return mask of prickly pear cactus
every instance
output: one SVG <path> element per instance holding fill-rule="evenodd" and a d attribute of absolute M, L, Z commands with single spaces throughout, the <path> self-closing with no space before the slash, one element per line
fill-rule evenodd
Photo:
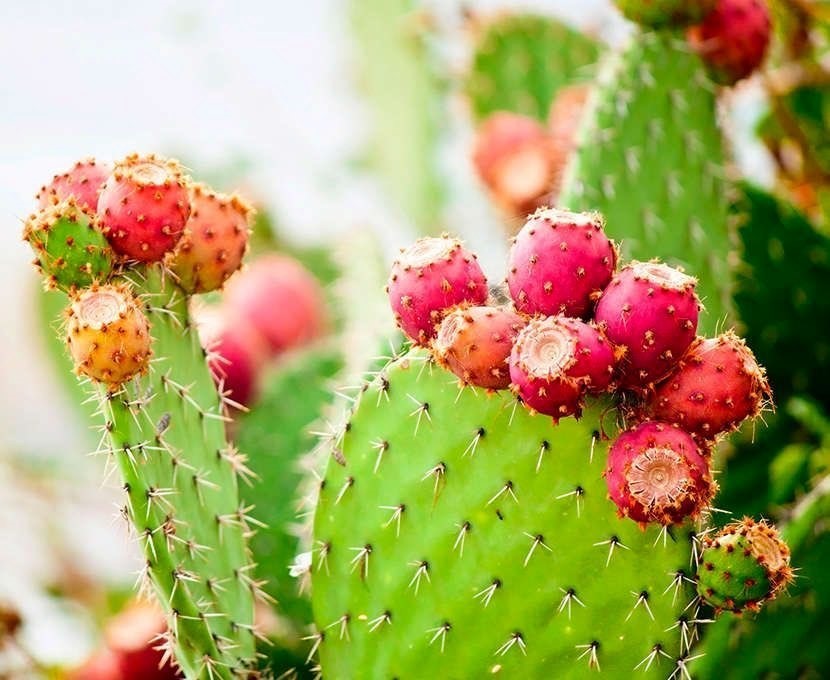
<path fill-rule="evenodd" d="M 665 677 L 683 661 L 694 634 L 691 581 L 693 543 L 688 528 L 641 530 L 635 522 L 619 519 L 602 477 L 607 441 L 616 426 L 597 404 L 578 421 L 566 418 L 554 427 L 548 417 L 531 415 L 511 397 L 458 388 L 450 374 L 431 364 L 424 353 L 412 352 L 392 362 L 364 390 L 321 483 L 312 560 L 313 602 L 321 662 L 327 677 L 477 677 L 500 673 L 505 677 L 581 677 L 599 668 L 617 678 L 644 671 Z"/>

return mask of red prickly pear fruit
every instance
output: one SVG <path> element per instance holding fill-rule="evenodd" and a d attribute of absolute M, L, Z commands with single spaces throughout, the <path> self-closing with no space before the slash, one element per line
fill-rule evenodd
<path fill-rule="evenodd" d="M 77 372 L 109 386 L 110 390 L 115 390 L 124 382 L 146 371 L 151 354 L 151 340 L 148 321 L 138 301 L 126 286 L 118 285 L 94 285 L 73 295 L 68 311 L 67 342 Z"/>
<path fill-rule="evenodd" d="M 119 655 L 111 650 L 104 649 L 96 652 L 90 657 L 79 667 L 68 672 L 65 680 L 124 680 L 121 672 Z"/>
<path fill-rule="evenodd" d="M 510 358 L 510 376 L 514 390 L 527 407 L 556 419 L 572 415 L 579 416 L 584 395 L 590 390 L 598 392 L 601 385 L 607 386 L 613 368 L 614 352 L 596 329 L 582 322 L 561 316 L 534 318 L 518 333 Z"/>
<path fill-rule="evenodd" d="M 115 252 L 130 259 L 146 262 L 161 261 L 164 255 L 175 247 L 183 232 L 190 213 L 190 202 L 188 194 L 188 180 L 181 165 L 175 160 L 161 158 L 153 155 L 143 156 L 133 154 L 116 164 L 112 174 L 108 177 L 101 190 L 97 210 L 100 223 Z"/>
<path fill-rule="evenodd" d="M 715 81 L 725 85 L 731 85 L 751 75 L 764 61 L 771 39 L 772 29 L 769 8 L 764 0 L 718 0 L 713 10 L 706 16 L 701 24 L 690 28 L 688 32 L 689 41 L 702 57 Z"/>
<path fill-rule="evenodd" d="M 110 621 L 105 632 L 105 638 L 109 647 L 116 655 L 121 680 L 172 680 L 183 677 L 164 656 L 163 650 L 156 648 L 162 643 L 158 638 L 166 632 L 167 626 L 163 615 L 158 608 L 149 604 L 135 603 L 130 605 Z"/>
<path fill-rule="evenodd" d="M 628 19 L 644 26 L 655 28 L 667 26 L 684 26 L 701 20 L 715 5 L 716 0 L 615 0 L 615 4 Z"/>
<path fill-rule="evenodd" d="M 591 88 L 586 84 L 576 84 L 560 89 L 551 104 L 548 115 L 548 131 L 550 138 L 550 142 L 552 165 L 552 175 L 549 192 L 545 200 L 550 204 L 555 203 L 560 192 L 569 158 L 576 147 L 576 136 L 588 96 Z"/>
<path fill-rule="evenodd" d="M 712 479 L 708 460 L 690 435 L 680 428 L 657 421 L 646 421 L 620 435 L 610 448 L 605 474 L 610 498 L 616 505 L 621 515 L 643 524 L 655 522 L 665 525 L 681 523 L 686 517 L 694 517 L 707 507 L 717 487 Z"/>
<path fill-rule="evenodd" d="M 475 255 L 463 248 L 461 241 L 445 235 L 441 237 L 424 237 L 402 251 L 393 264 L 387 286 L 387 293 L 398 325 L 404 333 L 418 345 L 426 346 L 435 336 L 437 326 L 449 308 L 464 304 L 483 305 L 488 297 L 487 282 Z"/>
<path fill-rule="evenodd" d="M 327 323 L 325 295 L 319 282 L 300 262 L 288 256 L 277 254 L 268 254 L 258 259 L 231 279 L 226 286 L 225 299 L 230 316 L 248 324 L 261 336 L 272 355 L 304 345 L 320 336 L 324 331 Z"/>
<path fill-rule="evenodd" d="M 42 187 L 36 196 L 40 208 L 44 208 L 73 197 L 78 207 L 91 216 L 95 216 L 102 186 L 111 173 L 109 166 L 105 164 L 96 162 L 93 158 L 77 161 L 71 169 L 63 173 L 55 175 L 50 183 Z"/>
<path fill-rule="evenodd" d="M 649 397 L 647 409 L 654 418 L 677 424 L 685 430 L 704 439 L 713 439 L 719 434 L 734 430 L 747 418 L 756 417 L 771 399 L 771 390 L 763 368 L 758 365 L 754 355 L 743 340 L 731 330 L 715 338 L 697 338 L 683 356 L 679 364 L 666 380 L 660 383 Z"/>
<path fill-rule="evenodd" d="M 479 177 L 497 204 L 510 215 L 526 215 L 541 205 L 549 191 L 554 171 L 554 165 L 551 153 L 551 139 L 544 126 L 533 118 L 508 112 L 497 112 L 488 117 L 481 125 L 477 132 L 472 155 L 473 164 Z"/>
<path fill-rule="evenodd" d="M 617 256 L 613 243 L 605 236 L 602 216 L 596 213 L 575 213 L 547 207 L 534 213 L 515 237 L 509 256 L 507 281 L 509 290 L 518 311 L 528 314 L 583 316 L 590 313 L 595 300 L 611 279 L 616 266 Z"/>
<path fill-rule="evenodd" d="M 243 320 L 232 316 L 226 307 L 203 307 L 193 310 L 201 342 L 207 353 L 207 361 L 217 387 L 232 403 L 247 408 L 255 401 L 258 391 L 258 379 L 268 354 L 268 350 L 263 339 L 253 327 Z"/>
<path fill-rule="evenodd" d="M 624 349 L 624 354 L 618 365 L 620 386 L 642 391 L 666 376 L 680 359 L 695 337 L 700 307 L 700 303 L 695 291 L 696 279 L 662 263 L 634 261 L 620 271 L 602 293 L 596 308 L 595 320 L 604 329 L 609 340 Z"/>
<path fill-rule="evenodd" d="M 432 345 L 433 353 L 438 363 L 455 374 L 466 384 L 493 390 L 507 389 L 511 383 L 508 362 L 515 337 L 526 323 L 524 319 L 507 308 L 485 307 L 458 308 L 450 312 L 441 322 Z"/>
<path fill-rule="evenodd" d="M 201 184 L 193 184 L 190 189 L 190 199 L 191 211 L 184 232 L 175 249 L 168 257 L 170 266 L 182 288 L 189 293 L 203 293 L 219 289 L 232 274 L 239 269 L 248 246 L 249 224 L 254 209 L 238 196 L 218 193 Z"/>

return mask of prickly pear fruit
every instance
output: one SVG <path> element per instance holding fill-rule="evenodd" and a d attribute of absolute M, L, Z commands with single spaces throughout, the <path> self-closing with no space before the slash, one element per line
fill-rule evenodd
<path fill-rule="evenodd" d="M 697 575 L 699 595 L 708 603 L 717 609 L 737 612 L 757 610 L 764 602 L 773 598 L 793 580 L 788 547 L 781 539 L 776 528 L 764 520 L 756 522 L 749 517 L 740 521 L 729 524 L 716 534 L 705 538 Z"/>
<path fill-rule="evenodd" d="M 549 204 L 556 203 L 564 178 L 565 171 L 570 155 L 577 148 L 576 136 L 588 96 L 590 92 L 590 86 L 586 84 L 577 84 L 565 87 L 558 91 L 551 105 L 548 115 L 548 131 L 550 138 L 550 143 L 552 163 L 552 175 L 549 192 L 546 199 Z"/>
<path fill-rule="evenodd" d="M 29 217 L 24 226 L 23 236 L 30 244 L 36 255 L 35 265 L 43 275 L 47 287 L 71 290 L 77 287 L 86 287 L 97 281 L 106 282 L 113 270 L 114 254 L 96 222 L 95 218 L 84 211 L 72 196 L 48 205 Z"/>
<path fill-rule="evenodd" d="M 177 277 L 180 285 L 189 293 L 203 293 L 219 289 L 232 274 L 240 267 L 248 246 L 249 221 L 253 212 L 253 208 L 238 196 L 218 193 L 201 184 L 193 184 L 190 189 L 191 212 L 183 234 L 170 258 L 170 266 Z"/>
<path fill-rule="evenodd" d="M 682 523 L 685 518 L 696 516 L 707 507 L 716 490 L 708 461 L 690 435 L 678 427 L 656 421 L 646 421 L 620 435 L 610 448 L 605 475 L 610 498 L 616 504 L 620 514 L 640 523 L 657 522 L 665 525 Z"/>
<path fill-rule="evenodd" d="M 172 680 L 183 677 L 173 666 L 169 658 L 165 658 L 162 650 L 158 649 L 159 639 L 168 629 L 163 614 L 156 606 L 146 603 L 133 603 L 121 612 L 108 623 L 105 633 L 105 638 L 110 649 L 116 654 L 120 680 Z"/>
<path fill-rule="evenodd" d="M 489 191 L 495 202 L 512 215 L 525 215 L 540 206 L 548 193 L 553 179 L 554 169 L 550 137 L 544 127 L 533 118 L 515 113 L 497 112 L 488 117 L 478 129 L 473 152 L 473 163 L 478 175 Z"/>
<path fill-rule="evenodd" d="M 68 312 L 67 341 L 77 372 L 109 386 L 114 391 L 124 382 L 147 369 L 151 353 L 151 340 L 148 321 L 137 300 L 125 285 L 94 285 L 73 296 Z"/>
<path fill-rule="evenodd" d="M 296 348 L 320 336 L 326 327 L 326 307 L 325 296 L 320 284 L 300 262 L 288 256 L 276 254 L 268 254 L 258 259 L 232 279 L 226 287 L 225 300 L 230 314 L 242 322 L 249 324 L 259 333 L 272 354 Z"/>
<path fill-rule="evenodd" d="M 516 392 L 526 405 L 536 411 L 556 418 L 580 414 L 583 398 L 590 386 L 607 386 L 613 369 L 614 353 L 610 346 L 593 327 L 579 321 L 560 316 L 534 318 L 518 334 L 510 358 L 510 376 Z"/>
<path fill-rule="evenodd" d="M 666 380 L 658 385 L 649 397 L 648 411 L 655 418 L 676 424 L 691 433 L 710 440 L 722 433 L 734 430 L 747 418 L 756 417 L 771 397 L 771 390 L 763 369 L 758 364 L 754 355 L 743 340 L 731 330 L 715 338 L 697 338 L 683 356 L 680 363 Z"/>
<path fill-rule="evenodd" d="M 509 256 L 507 283 L 517 309 L 526 314 L 581 316 L 590 313 L 595 299 L 612 278 L 617 258 L 614 246 L 604 233 L 602 216 L 595 213 L 575 213 L 547 207 L 533 214 L 515 238 Z"/>
<path fill-rule="evenodd" d="M 444 318 L 439 327 L 432 345 L 433 353 L 438 362 L 461 379 L 463 383 L 484 388 L 497 390 L 509 388 L 510 380 L 508 361 L 514 340 L 517 334 L 526 323 L 520 316 L 507 309 L 494 307 L 470 307 L 455 309 Z"/>
<path fill-rule="evenodd" d="M 764 0 L 717 0 L 716 6 L 699 25 L 689 28 L 689 40 L 707 64 L 714 79 L 723 84 L 730 85 L 751 75 L 763 62 L 770 43 L 772 30 L 769 10 Z"/>
<path fill-rule="evenodd" d="M 625 348 L 625 353 L 618 365 L 621 386 L 632 389 L 642 389 L 666 376 L 679 360 L 694 339 L 697 327 L 700 305 L 695 289 L 696 279 L 664 264 L 653 262 L 646 263 L 634 261 L 620 271 L 603 292 L 596 308 L 595 321 L 604 328 L 609 341 Z"/>
<path fill-rule="evenodd" d="M 51 183 L 42 187 L 36 197 L 41 209 L 73 196 L 79 207 L 92 216 L 96 213 L 99 197 L 102 186 L 111 173 L 109 166 L 90 158 L 79 161 L 68 171 L 54 176 Z"/>
<path fill-rule="evenodd" d="M 190 213 L 190 204 L 187 185 L 188 180 L 181 165 L 175 160 L 161 158 L 153 155 L 143 156 L 133 154 L 116 164 L 112 174 L 106 180 L 101 190 L 98 203 L 98 215 L 105 234 L 116 252 L 130 259 L 147 262 L 160 261 L 166 253 L 175 247 L 183 232 Z"/>
<path fill-rule="evenodd" d="M 682 26 L 694 23 L 701 20 L 715 5 L 716 0 L 615 0 L 615 4 L 628 19 L 642 25 L 649 27 Z"/>
<path fill-rule="evenodd" d="M 436 328 L 448 309 L 462 304 L 483 305 L 488 297 L 487 282 L 475 255 L 463 248 L 461 241 L 445 235 L 441 237 L 423 237 L 402 251 L 393 264 L 387 286 L 390 303 L 398 325 L 405 334 L 419 345 L 426 345 L 435 336 Z"/>

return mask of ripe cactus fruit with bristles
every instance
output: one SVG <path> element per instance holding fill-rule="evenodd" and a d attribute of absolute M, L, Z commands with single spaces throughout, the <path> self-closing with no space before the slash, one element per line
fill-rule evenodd
<path fill-rule="evenodd" d="M 174 251 L 169 257 L 169 266 L 177 277 L 180 286 L 189 293 L 203 293 L 219 289 L 232 274 L 240 267 L 248 246 L 249 225 L 254 209 L 238 196 L 219 193 L 202 184 L 193 184 L 190 188 L 190 199 L 191 211 L 183 233 Z"/>
<path fill-rule="evenodd" d="M 442 320 L 432 345 L 432 350 L 438 363 L 455 374 L 465 384 L 494 390 L 505 389 L 510 385 L 508 361 L 515 337 L 527 321 L 508 309 L 493 307 L 469 307 L 453 310 Z"/>
<path fill-rule="evenodd" d="M 44 277 L 44 284 L 50 288 L 58 288 L 67 291 L 88 286 L 96 282 L 106 282 L 112 274 L 115 256 L 94 217 L 85 212 L 72 196 L 43 207 L 29 217 L 24 225 L 23 238 L 29 242 L 36 255 L 35 265 Z"/>
<path fill-rule="evenodd" d="M 644 525 L 655 522 L 665 525 L 682 523 L 687 517 L 695 517 L 708 507 L 716 489 L 708 460 L 690 435 L 680 428 L 657 421 L 647 421 L 621 434 L 610 448 L 605 474 L 610 498 L 616 505 L 620 514 Z"/>
<path fill-rule="evenodd" d="M 418 344 L 425 345 L 435 336 L 437 326 L 450 308 L 464 304 L 483 305 L 488 297 L 487 282 L 475 255 L 465 249 L 459 240 L 445 235 L 441 237 L 423 237 L 401 252 L 393 264 L 387 286 L 388 295 L 397 324 L 408 337 Z"/>
<path fill-rule="evenodd" d="M 107 164 L 99 163 L 94 159 L 90 158 L 76 162 L 72 168 L 64 173 L 56 174 L 50 184 L 42 186 L 36 197 L 40 207 L 44 208 L 74 196 L 79 207 L 90 215 L 95 215 L 102 186 L 111 173 L 111 169 Z"/>
<path fill-rule="evenodd" d="M 510 252 L 507 281 L 511 296 L 518 310 L 527 314 L 561 314 L 578 317 L 590 313 L 594 301 L 609 282 L 616 267 L 617 257 L 614 245 L 605 235 L 602 217 L 597 213 L 574 213 L 553 208 L 543 208 L 531 216 L 515 238 Z"/>
<path fill-rule="evenodd" d="M 628 19 L 647 27 L 658 28 L 668 26 L 682 26 L 694 23 L 701 20 L 714 8 L 716 0 L 615 0 L 615 4 Z"/>
<path fill-rule="evenodd" d="M 153 155 L 143 156 L 133 154 L 118 162 L 101 189 L 97 209 L 99 220 L 106 235 L 116 253 L 130 259 L 145 262 L 157 262 L 175 247 L 183 232 L 190 213 L 190 203 L 187 184 L 188 180 L 181 165 L 175 160 L 161 158 Z"/>
<path fill-rule="evenodd" d="M 720 434 L 735 430 L 745 419 L 756 417 L 771 399 L 771 390 L 764 371 L 758 364 L 754 355 L 745 342 L 732 331 L 728 331 L 715 338 L 697 338 L 683 356 L 679 364 L 667 379 L 658 385 L 648 398 L 648 411 L 655 418 L 677 424 L 687 431 L 706 439 L 713 439 Z"/>
<path fill-rule="evenodd" d="M 696 292 L 696 279 L 662 263 L 635 261 L 624 267 L 603 292 L 597 304 L 595 316 L 596 321 L 605 331 L 609 340 L 615 344 L 625 348 L 625 353 L 618 365 L 621 385 L 627 388 L 639 390 L 662 379 L 677 363 L 696 336 L 700 305 Z"/>
<path fill-rule="evenodd" d="M 111 391 L 115 391 L 126 381 L 146 371 L 151 354 L 151 341 L 148 321 L 139 302 L 126 285 L 94 285 L 73 295 L 68 311 L 67 342 L 77 372 L 105 385 Z"/>
<path fill-rule="evenodd" d="M 776 528 L 763 520 L 755 521 L 748 517 L 740 521 L 729 524 L 716 534 L 705 538 L 697 574 L 698 592 L 705 601 L 717 609 L 736 612 L 758 610 L 763 603 L 776 595 L 793 580 L 789 549 L 781 539 Z"/>

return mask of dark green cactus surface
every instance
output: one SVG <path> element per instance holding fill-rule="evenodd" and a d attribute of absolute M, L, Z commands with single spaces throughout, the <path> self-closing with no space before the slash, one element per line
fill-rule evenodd
<path fill-rule="evenodd" d="M 695 539 L 687 528 L 642 530 L 636 523 L 618 517 L 602 476 L 608 443 L 598 432 L 614 435 L 614 417 L 599 404 L 589 407 L 580 421 L 568 417 L 555 427 L 547 417 L 532 415 L 508 393 L 487 394 L 467 388 L 460 391 L 453 376 L 427 361 L 425 352 L 411 352 L 386 367 L 363 392 L 327 467 L 315 519 L 312 564 L 313 606 L 321 665 L 326 678 L 376 678 L 589 677 L 600 669 L 610 677 L 666 677 L 683 665 L 694 633 L 694 595 L 688 584 Z"/>

